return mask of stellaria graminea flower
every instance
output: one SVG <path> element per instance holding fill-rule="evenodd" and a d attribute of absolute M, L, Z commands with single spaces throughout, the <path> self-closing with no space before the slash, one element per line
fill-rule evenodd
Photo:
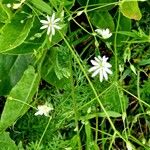
<path fill-rule="evenodd" d="M 109 69 L 113 66 L 111 64 L 107 62 L 108 58 L 104 56 L 103 57 L 99 56 L 98 57 L 94 57 L 95 60 L 91 60 L 91 62 L 93 66 L 93 68 L 92 66 L 89 70 L 89 72 L 93 72 L 92 77 L 95 77 L 98 73 L 99 75 L 100 82 L 102 82 L 105 77 L 105 80 L 108 80 L 108 74 L 112 74 L 112 71 Z"/>
<path fill-rule="evenodd" d="M 47 36 L 48 34 L 51 38 L 54 34 L 55 36 L 55 29 L 56 29 L 58 30 L 62 28 L 58 25 L 58 22 L 62 19 L 60 18 L 55 19 L 55 13 L 53 13 L 51 17 L 47 15 L 46 19 L 47 17 L 47 20 L 40 20 L 40 22 L 44 25 L 39 29 L 46 29 L 47 27 Z"/>
<path fill-rule="evenodd" d="M 96 29 L 95 32 L 99 34 L 103 39 L 107 39 L 112 36 L 112 34 L 108 28 L 106 29 Z"/>
<path fill-rule="evenodd" d="M 51 105 L 47 103 L 43 104 L 45 105 L 39 105 L 38 108 L 37 113 L 36 111 L 35 116 L 40 115 L 42 115 L 49 116 L 49 112 L 53 110 L 53 109 L 52 105 Z"/>

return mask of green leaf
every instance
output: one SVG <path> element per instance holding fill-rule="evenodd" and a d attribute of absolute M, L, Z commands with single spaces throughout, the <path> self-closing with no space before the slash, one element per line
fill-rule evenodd
<path fill-rule="evenodd" d="M 128 105 L 128 100 L 127 98 L 124 94 L 122 90 L 118 88 L 118 85 L 116 85 L 112 86 L 102 97 L 101 100 L 104 106 L 107 111 L 112 111 L 117 113 L 121 113 L 125 111 Z"/>
<path fill-rule="evenodd" d="M 98 11 L 93 11 L 89 14 L 91 22 L 95 27 L 104 29 L 109 28 L 112 32 L 114 29 L 114 24 L 113 19 L 109 12 L 107 11 L 102 12 Z"/>
<path fill-rule="evenodd" d="M 69 81 L 70 73 L 70 60 L 69 58 L 70 54 L 68 50 L 67 52 L 67 48 L 59 47 L 53 47 L 48 53 L 45 59 L 42 69 L 42 78 L 48 82 L 49 83 L 57 87 L 57 88 L 61 88 L 65 86 Z"/>
<path fill-rule="evenodd" d="M 32 101 L 32 99 L 38 87 L 40 78 L 38 74 L 37 74 L 32 66 L 29 66 L 27 70 L 24 73 L 22 77 L 18 83 L 16 85 L 11 91 L 7 98 L 7 100 L 5 104 L 4 109 L 1 116 L 0 125 L 0 130 L 4 130 L 8 128 L 10 126 L 20 117 L 27 111 L 29 107 L 28 104 L 30 104 Z"/>
<path fill-rule="evenodd" d="M 18 54 L 16 55 L 21 54 L 30 54 L 35 52 L 38 51 L 39 48 L 42 44 L 45 39 L 45 34 L 40 33 L 41 29 L 40 31 L 41 23 L 40 24 L 39 19 L 35 18 L 33 24 L 33 26 L 30 31 L 28 35 L 28 36 L 23 43 L 15 48 L 8 51 L 2 53 L 9 54 L 16 54 L 14 55 Z M 39 32 L 37 32 L 38 30 Z"/>
<path fill-rule="evenodd" d="M 16 147 L 15 143 L 10 137 L 8 132 L 1 132 L 0 135 L 0 146 L 1 150 L 18 150 L 17 145 Z"/>
<path fill-rule="evenodd" d="M 34 6 L 41 11 L 46 13 L 50 15 L 52 14 L 52 9 L 48 4 L 41 0 L 29 0 L 29 3 L 32 3 L 33 5 Z"/>
<path fill-rule="evenodd" d="M 29 55 L 24 56 L 22 55 L 17 56 L 13 55 L 6 55 L 0 54 L 0 95 L 7 95 L 11 89 L 11 88 L 15 86 L 15 84 L 19 81 L 23 74 L 23 73 L 26 69 L 30 62 L 31 65 L 32 61 L 31 56 Z"/>
<path fill-rule="evenodd" d="M 140 20 L 142 16 L 141 12 L 138 6 L 138 1 L 136 0 L 132 1 L 126 0 L 122 0 L 120 3 L 120 10 L 125 17 L 130 18 L 128 19 Z"/>
<path fill-rule="evenodd" d="M 31 17 L 27 19 L 27 16 L 24 14 L 16 14 L 12 19 L 10 23 L 7 24 L 1 29 L 0 34 L 0 53 L 7 52 L 12 49 L 15 48 L 24 42 L 24 41 L 28 35 L 29 32 L 33 24 L 34 17 Z M 21 21 L 24 21 L 22 24 Z"/>

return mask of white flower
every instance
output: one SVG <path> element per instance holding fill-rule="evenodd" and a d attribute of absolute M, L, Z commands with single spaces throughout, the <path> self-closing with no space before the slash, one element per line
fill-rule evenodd
<path fill-rule="evenodd" d="M 21 6 L 25 1 L 26 0 L 21 0 L 21 2 L 19 3 L 14 3 L 13 5 L 13 9 L 17 9 L 21 7 Z"/>
<path fill-rule="evenodd" d="M 106 29 L 96 29 L 95 32 L 102 36 L 103 39 L 107 39 L 112 36 L 112 34 L 108 28 Z"/>
<path fill-rule="evenodd" d="M 127 150 L 132 150 L 133 149 L 131 143 L 128 141 L 126 142 Z"/>
<path fill-rule="evenodd" d="M 51 35 L 49 36 L 55 35 L 55 29 L 59 30 L 60 29 L 62 28 L 59 26 L 58 27 L 58 22 L 62 19 L 59 18 L 55 19 L 55 13 L 53 13 L 51 17 L 47 15 L 47 20 L 40 20 L 40 22 L 44 25 L 39 29 L 46 29 L 47 27 L 47 35 Z"/>
<path fill-rule="evenodd" d="M 109 69 L 113 66 L 111 64 L 107 62 L 108 58 L 104 56 L 102 58 L 100 56 L 93 58 L 96 60 L 91 60 L 91 62 L 93 66 L 93 68 L 92 66 L 89 70 L 89 72 L 93 72 L 92 77 L 95 77 L 98 73 L 99 75 L 100 82 L 104 81 L 103 80 L 104 77 L 106 81 L 107 79 L 108 81 L 108 74 L 112 74 L 112 71 Z"/>
<path fill-rule="evenodd" d="M 46 103 L 45 105 L 40 105 L 38 106 L 38 110 L 35 114 L 35 116 L 40 115 L 42 115 L 49 116 L 49 112 L 53 110 L 53 109 L 52 105 Z"/>
<path fill-rule="evenodd" d="M 12 5 L 9 3 L 5 5 L 8 7 L 9 9 Z"/>

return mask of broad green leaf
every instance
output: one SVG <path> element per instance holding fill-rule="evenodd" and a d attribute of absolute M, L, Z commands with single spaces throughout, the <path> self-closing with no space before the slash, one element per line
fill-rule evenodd
<path fill-rule="evenodd" d="M 69 81 L 70 73 L 70 58 L 69 60 L 70 55 L 68 51 L 67 52 L 67 47 L 66 49 L 61 47 L 53 47 L 48 53 L 45 59 L 42 69 L 42 78 L 45 80 L 49 83 L 59 88 L 61 88 L 65 86 Z"/>
<path fill-rule="evenodd" d="M 142 15 L 140 10 L 138 6 L 138 1 L 136 0 L 131 1 L 127 0 L 122 0 L 120 3 L 120 10 L 124 16 L 130 19 L 139 20 L 141 19 Z"/>
<path fill-rule="evenodd" d="M 38 51 L 39 48 L 42 44 L 45 39 L 45 34 L 40 33 L 43 31 L 40 30 L 41 24 L 37 18 L 35 18 L 33 24 L 33 26 L 30 31 L 27 37 L 23 43 L 15 48 L 8 51 L 2 53 L 9 54 L 28 54 Z M 37 32 L 38 31 L 40 32 Z"/>
<path fill-rule="evenodd" d="M 13 86 L 15 86 L 15 84 L 19 81 L 23 74 L 23 73 L 26 69 L 30 62 L 31 65 L 32 61 L 31 56 L 29 55 L 24 56 L 22 55 L 14 56 L 16 55 L 6 55 L 0 54 L 0 93 L 1 97 L 3 95 L 7 95 Z"/>
<path fill-rule="evenodd" d="M 1 29 L 0 34 L 0 53 L 7 52 L 12 49 L 15 48 L 24 42 L 24 41 L 28 35 L 29 32 L 33 24 L 34 17 L 28 18 L 27 20 L 27 17 L 29 17 L 24 14 L 16 14 L 12 19 L 10 23 L 7 24 Z M 23 24 L 22 22 L 23 20 Z"/>
<path fill-rule="evenodd" d="M 127 107 L 128 101 L 127 97 L 124 94 L 122 90 L 117 87 L 117 85 L 112 86 L 102 97 L 101 100 L 104 106 L 107 111 L 112 111 L 117 113 L 121 113 L 125 111 Z"/>
<path fill-rule="evenodd" d="M 33 6 L 34 6 L 41 11 L 46 13 L 50 15 L 52 14 L 52 9 L 48 4 L 41 0 L 29 0 L 28 2 L 33 4 Z"/>
<path fill-rule="evenodd" d="M 20 117 L 27 111 L 29 107 L 28 104 L 30 104 L 32 101 L 32 99 L 38 87 L 40 78 L 38 74 L 37 74 L 32 66 L 29 66 L 27 70 L 24 73 L 22 77 L 18 83 L 17 83 L 15 87 L 13 87 L 8 96 L 5 104 L 4 109 L 1 116 L 0 125 L 0 130 L 4 130 L 8 128 L 10 126 Z"/>
<path fill-rule="evenodd" d="M 16 147 L 15 143 L 10 137 L 8 132 L 1 132 L 0 135 L 0 146 L 1 150 L 18 150 L 17 145 Z"/>
<path fill-rule="evenodd" d="M 18 54 L 16 55 L 23 54 L 31 54 L 35 51 L 36 52 L 41 45 L 41 43 L 26 42 L 24 42 L 24 43 L 17 47 L 8 51 L 7 51 L 2 54 L 16 54 L 14 55 Z"/>
<path fill-rule="evenodd" d="M 99 28 L 103 28 L 104 29 L 109 28 L 112 32 L 114 29 L 114 24 L 113 19 L 109 12 L 107 11 L 102 12 L 98 11 L 92 11 L 90 14 L 90 18 L 91 22 L 95 27 Z"/>

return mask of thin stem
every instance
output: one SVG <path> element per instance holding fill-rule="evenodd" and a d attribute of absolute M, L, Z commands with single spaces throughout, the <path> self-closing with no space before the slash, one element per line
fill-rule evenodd
<path fill-rule="evenodd" d="M 119 28 L 120 18 L 120 10 L 118 13 L 118 17 L 116 29 L 114 40 L 114 46 L 115 60 L 115 81 L 118 81 L 118 58 L 117 45 L 117 33 Z"/>
<path fill-rule="evenodd" d="M 49 125 L 52 118 L 51 116 L 50 116 L 47 124 L 42 135 L 40 139 L 37 147 L 36 150 L 39 150 L 40 145 L 45 134 L 47 130 Z"/>

